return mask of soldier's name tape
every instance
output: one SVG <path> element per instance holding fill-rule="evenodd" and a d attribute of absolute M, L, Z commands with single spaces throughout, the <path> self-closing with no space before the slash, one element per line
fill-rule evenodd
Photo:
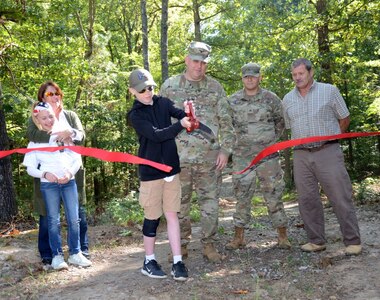
<path fill-rule="evenodd" d="M 0 159 L 14 153 L 25 154 L 32 151 L 45 151 L 52 152 L 66 148 L 82 155 L 96 158 L 102 160 L 112 162 L 125 162 L 135 164 L 145 164 L 166 172 L 171 172 L 172 167 L 145 159 L 127 153 L 119 152 L 113 152 L 101 149 L 88 147 L 76 146 L 59 146 L 57 147 L 25 148 L 0 151 Z M 245 169 L 233 173 L 236 174 L 241 174 L 249 170 L 266 157 L 284 149 L 304 144 L 323 141 L 329 141 L 350 138 L 374 136 L 380 135 L 380 132 L 355 132 L 353 133 L 345 133 L 336 135 L 320 136 L 316 136 L 305 138 L 284 141 L 271 145 L 260 152 Z"/>
<path fill-rule="evenodd" d="M 246 168 L 242 170 L 237 172 L 232 172 L 235 174 L 241 174 L 249 170 L 259 163 L 263 159 L 268 156 L 281 150 L 304 144 L 323 141 L 331 141 L 341 139 L 373 136 L 380 135 L 380 132 L 355 132 L 353 133 L 346 133 L 334 135 L 322 136 L 316 136 L 305 138 L 289 140 L 277 143 L 270 146 L 261 151 L 251 162 Z"/>
<path fill-rule="evenodd" d="M 59 146 L 57 147 L 51 147 L 29 148 L 23 148 L 1 151 L 0 152 L 0 159 L 6 156 L 10 155 L 14 153 L 25 154 L 29 152 L 36 151 L 43 151 L 52 152 L 66 148 L 72 150 L 72 151 L 82 155 L 96 158 L 102 160 L 110 162 L 125 162 L 133 164 L 141 164 L 148 165 L 152 167 L 156 168 L 165 172 L 170 172 L 172 169 L 172 167 L 135 156 L 127 153 L 119 152 L 113 152 L 101 149 L 88 147 L 78 146 Z"/>

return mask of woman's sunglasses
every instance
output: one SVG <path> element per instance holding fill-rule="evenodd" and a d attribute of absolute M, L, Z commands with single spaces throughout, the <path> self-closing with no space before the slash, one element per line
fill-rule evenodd
<path fill-rule="evenodd" d="M 57 96 L 61 96 L 61 93 L 57 92 L 53 93 L 54 92 L 46 92 L 45 95 L 46 97 L 55 96 L 53 95 Z"/>

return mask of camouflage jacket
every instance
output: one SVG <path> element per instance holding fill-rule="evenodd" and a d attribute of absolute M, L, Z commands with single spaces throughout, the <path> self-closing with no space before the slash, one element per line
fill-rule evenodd
<path fill-rule="evenodd" d="M 181 162 L 201 162 L 207 160 L 215 159 L 212 154 L 216 150 L 220 150 L 229 155 L 232 151 L 235 140 L 234 130 L 232 124 L 231 110 L 228 104 L 226 94 L 221 84 L 211 77 L 207 76 L 200 82 L 191 82 L 187 80 L 183 74 L 168 78 L 161 87 L 160 94 L 172 100 L 178 108 L 183 108 L 183 102 L 186 100 L 192 100 L 196 116 L 200 122 L 212 130 L 212 134 L 205 134 L 203 130 L 197 129 L 190 133 L 183 131 L 177 136 L 176 140 Z"/>
<path fill-rule="evenodd" d="M 284 122 L 281 101 L 277 95 L 265 89 L 260 88 L 258 93 L 253 96 L 247 96 L 243 88 L 229 97 L 228 101 L 233 112 L 233 123 L 236 134 L 236 145 L 234 149 L 234 155 L 245 157 L 255 155 L 268 146 L 275 143 L 281 136 L 284 130 Z"/>

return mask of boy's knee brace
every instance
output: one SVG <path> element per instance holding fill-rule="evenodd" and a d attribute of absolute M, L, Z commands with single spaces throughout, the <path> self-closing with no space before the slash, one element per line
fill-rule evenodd
<path fill-rule="evenodd" d="M 155 220 L 151 220 L 144 218 L 143 229 L 143 235 L 147 237 L 154 237 L 156 236 L 157 228 L 159 224 L 160 220 L 160 218 L 159 218 Z"/>

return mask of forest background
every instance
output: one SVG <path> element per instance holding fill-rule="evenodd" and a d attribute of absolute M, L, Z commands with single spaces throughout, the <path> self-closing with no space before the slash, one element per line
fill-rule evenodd
<path fill-rule="evenodd" d="M 262 64 L 264 77 L 262 86 L 274 92 L 281 98 L 293 87 L 290 71 L 290 62 L 299 57 L 309 58 L 316 66 L 316 80 L 334 84 L 339 88 L 351 112 L 350 132 L 379 131 L 380 123 L 380 1 L 361 0 L 190 0 L 135 1 L 129 0 L 38 0 L 1 0 L 0 7 L 0 150 L 26 147 L 28 142 L 25 135 L 31 103 L 35 101 L 39 85 L 49 79 L 56 81 L 64 91 L 64 107 L 77 112 L 84 126 L 87 135 L 85 146 L 136 154 L 137 142 L 134 132 L 126 123 L 126 114 L 132 103 L 128 90 L 128 74 L 137 67 L 144 67 L 150 70 L 159 85 L 169 76 L 183 72 L 187 45 L 193 40 L 204 41 L 212 46 L 212 57 L 207 73 L 220 81 L 229 96 L 241 87 L 240 67 L 251 60 Z M 138 184 L 135 164 L 111 163 L 83 156 L 86 171 L 88 206 L 92 212 L 102 211 L 111 200 L 128 197 L 135 192 Z M 15 154 L 0 160 L 0 222 L 9 222 L 16 216 L 30 216 L 32 212 L 32 180 L 21 163 L 24 156 Z M 348 168 L 354 183 L 377 180 L 380 174 L 380 137 L 342 140 Z M 291 150 L 282 152 L 288 188 L 292 189 Z"/>

